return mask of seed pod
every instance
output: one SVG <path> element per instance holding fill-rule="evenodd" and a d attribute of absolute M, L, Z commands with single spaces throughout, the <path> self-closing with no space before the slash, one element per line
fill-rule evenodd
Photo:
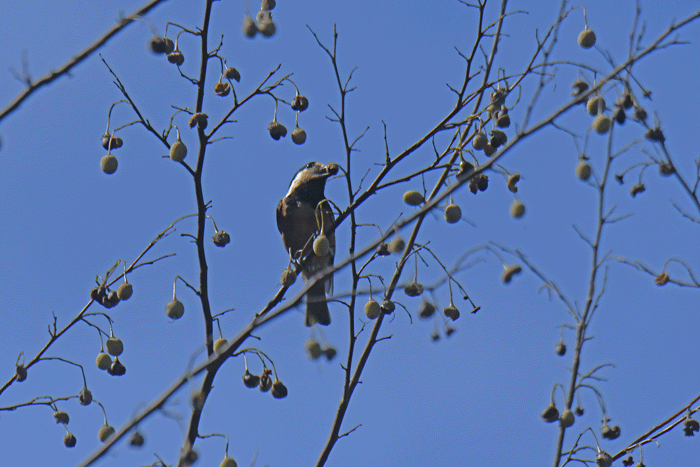
<path fill-rule="evenodd" d="M 106 370 L 110 368 L 112 364 L 112 362 L 111 358 L 108 354 L 104 352 L 100 352 L 96 358 L 96 364 L 98 368 L 102 370 Z"/>
<path fill-rule="evenodd" d="M 386 314 L 390 314 L 394 312 L 395 308 L 395 305 L 393 301 L 388 300 L 384 300 L 381 305 L 380 308 L 382 312 Z"/>
<path fill-rule="evenodd" d="M 645 132 L 645 137 L 649 140 L 655 142 L 659 142 L 663 143 L 665 141 L 665 137 L 660 127 L 655 127 L 657 128 L 648 128 Z"/>
<path fill-rule="evenodd" d="M 309 104 L 308 100 L 305 96 L 301 95 L 296 95 L 293 100 L 291 106 L 292 109 L 296 111 L 303 111 L 307 109 Z"/>
<path fill-rule="evenodd" d="M 175 50 L 175 51 L 167 55 L 167 58 L 168 62 L 175 64 L 179 67 L 180 66 L 184 63 L 184 55 L 179 50 Z"/>
<path fill-rule="evenodd" d="M 571 88 L 573 88 L 572 92 L 572 96 L 576 97 L 585 93 L 589 88 L 589 87 L 588 83 L 580 79 L 579 79 L 572 83 Z"/>
<path fill-rule="evenodd" d="M 461 218 L 462 214 L 461 209 L 457 204 L 450 204 L 445 208 L 444 213 L 444 217 L 446 221 L 451 224 L 457 223 Z"/>
<path fill-rule="evenodd" d="M 84 387 L 79 394 L 79 403 L 84 406 L 90 405 L 92 401 L 92 395 L 90 390 L 85 387 Z"/>
<path fill-rule="evenodd" d="M 561 414 L 560 421 L 560 425 L 565 428 L 569 428 L 570 427 L 574 424 L 575 420 L 575 418 L 574 414 L 571 410 L 567 409 Z"/>
<path fill-rule="evenodd" d="M 523 216 L 525 212 L 525 205 L 520 201 L 516 199 L 515 199 L 511 205 L 510 208 L 510 215 L 514 218 L 519 218 Z"/>
<path fill-rule="evenodd" d="M 262 35 L 266 37 L 270 37 L 274 35 L 276 31 L 276 27 L 273 21 L 269 20 L 270 21 L 264 21 L 258 24 L 258 28 Z"/>
<path fill-rule="evenodd" d="M 391 254 L 388 243 L 382 242 L 378 247 L 375 253 L 379 256 L 387 256 Z"/>
<path fill-rule="evenodd" d="M 119 287 L 117 291 L 117 295 L 120 301 L 121 300 L 127 300 L 132 296 L 133 292 L 133 285 L 127 282 L 123 282 Z"/>
<path fill-rule="evenodd" d="M 131 436 L 129 440 L 129 444 L 132 446 L 136 447 L 140 447 L 144 445 L 145 440 L 143 436 L 139 431 L 135 431 Z"/>
<path fill-rule="evenodd" d="M 253 388 L 257 387 L 260 381 L 260 377 L 257 375 L 251 374 L 247 369 L 246 371 L 242 378 L 243 378 L 244 385 L 249 388 Z"/>
<path fill-rule="evenodd" d="M 404 193 L 403 197 L 403 201 L 407 204 L 411 206 L 417 206 L 421 204 L 425 201 L 423 194 L 415 190 L 411 190 Z"/>
<path fill-rule="evenodd" d="M 270 11 L 274 9 L 276 5 L 276 0 L 261 0 L 261 9 L 264 10 Z"/>
<path fill-rule="evenodd" d="M 149 42 L 149 47 L 152 52 L 156 54 L 164 54 L 166 51 L 166 45 L 164 41 L 160 36 L 154 35 Z"/>
<path fill-rule="evenodd" d="M 332 347 L 325 348 L 323 352 L 326 357 L 327 360 L 330 361 L 335 357 L 337 353 L 336 349 Z"/>
<path fill-rule="evenodd" d="M 292 132 L 291 137 L 292 141 L 296 144 L 299 145 L 303 144 L 306 140 L 306 131 L 301 128 L 298 127 Z"/>
<path fill-rule="evenodd" d="M 635 120 L 642 122 L 646 120 L 647 116 L 647 112 L 644 108 L 639 106 L 635 106 L 634 109 L 634 116 Z"/>
<path fill-rule="evenodd" d="M 603 96 L 596 96 L 589 99 L 586 107 L 588 112 L 592 117 L 597 115 L 606 109 L 606 104 Z"/>
<path fill-rule="evenodd" d="M 215 91 L 214 89 L 215 94 L 221 97 L 225 97 L 226 96 L 230 93 L 231 87 L 229 83 L 227 82 L 218 82 L 215 86 Z"/>
<path fill-rule="evenodd" d="M 519 274 L 522 270 L 521 266 L 517 265 L 512 265 L 508 266 L 504 266 L 504 268 L 501 275 L 501 279 L 503 283 L 510 283 L 514 275 Z"/>
<path fill-rule="evenodd" d="M 675 173 L 675 169 L 671 163 L 667 162 L 663 162 L 659 164 L 658 169 L 659 174 L 663 176 L 669 176 Z"/>
<path fill-rule="evenodd" d="M 635 105 L 631 96 L 628 92 L 624 92 L 620 100 L 621 106 L 625 109 L 629 109 L 631 108 Z"/>
<path fill-rule="evenodd" d="M 490 97 L 490 103 L 487 109 L 491 112 L 497 111 L 499 109 L 504 105 L 506 97 L 508 93 L 507 88 L 503 88 L 499 87 L 495 91 L 491 92 Z"/>
<path fill-rule="evenodd" d="M 196 126 L 201 129 L 205 129 L 208 125 L 208 115 L 204 113 L 196 113 L 192 115 L 189 121 L 189 128 L 193 128 Z"/>
<path fill-rule="evenodd" d="M 488 157 L 489 157 L 495 153 L 497 149 L 490 144 L 487 144 L 484 148 L 484 154 Z"/>
<path fill-rule="evenodd" d="M 559 413 L 557 409 L 554 405 L 550 405 L 542 412 L 541 417 L 544 421 L 548 423 L 552 423 L 558 420 L 559 418 Z"/>
<path fill-rule="evenodd" d="M 593 30 L 589 29 L 585 29 L 578 35 L 578 42 L 579 46 L 585 49 L 589 49 L 595 45 L 596 41 L 596 36 Z"/>
<path fill-rule="evenodd" d="M 490 131 L 491 138 L 490 141 L 490 145 L 494 147 L 495 149 L 503 145 L 507 142 L 507 136 L 505 132 L 498 129 L 494 129 Z"/>
<path fill-rule="evenodd" d="M 397 235 L 393 239 L 389 244 L 389 248 L 392 253 L 396 253 L 398 254 L 402 253 L 405 247 L 405 242 L 401 237 Z"/>
<path fill-rule="evenodd" d="M 313 243 L 313 250 L 316 256 L 322 257 L 328 254 L 330 250 L 330 244 L 328 238 L 322 234 L 316 238 Z"/>
<path fill-rule="evenodd" d="M 236 68 L 232 67 L 229 67 L 225 69 L 223 76 L 228 79 L 232 79 L 238 82 L 240 82 L 241 77 L 239 72 Z"/>
<path fill-rule="evenodd" d="M 379 303 L 375 299 L 371 299 L 364 305 L 364 313 L 368 319 L 373 320 L 379 317 L 381 311 Z"/>
<path fill-rule="evenodd" d="M 126 369 L 124 365 L 117 359 L 119 358 L 115 358 L 114 362 L 112 364 L 108 370 L 107 370 L 110 375 L 117 376 L 121 376 L 125 374 L 126 373 Z"/>
<path fill-rule="evenodd" d="M 296 272 L 292 269 L 288 267 L 283 272 L 281 278 L 281 284 L 284 286 L 288 287 L 294 284 L 296 280 L 297 276 Z"/>
<path fill-rule="evenodd" d="M 173 40 L 167 37 L 163 37 L 163 41 L 164 45 L 165 48 L 163 53 L 167 55 L 168 54 L 172 53 L 174 49 L 174 44 Z"/>
<path fill-rule="evenodd" d="M 182 302 L 175 298 L 167 304 L 165 309 L 167 316 L 172 319 L 176 320 L 182 317 L 184 313 L 184 306 Z"/>
<path fill-rule="evenodd" d="M 118 356 L 122 354 L 124 348 L 121 339 L 112 337 L 106 341 L 106 348 L 108 353 L 113 356 Z"/>
<path fill-rule="evenodd" d="M 113 433 L 114 435 L 115 430 L 112 426 L 105 424 L 99 429 L 98 433 L 98 437 L 100 441 L 105 442 Z"/>
<path fill-rule="evenodd" d="M 563 342 L 559 342 L 556 346 L 556 351 L 557 355 L 561 356 L 565 355 L 566 351 L 566 346 Z"/>
<path fill-rule="evenodd" d="M 579 179 L 584 181 L 588 180 L 591 174 L 591 166 L 585 160 L 581 160 L 577 165 L 576 170 L 576 175 Z"/>
<path fill-rule="evenodd" d="M 112 174 L 116 172 L 118 164 L 116 157 L 109 153 L 103 157 L 100 162 L 100 166 L 103 172 L 107 174 Z"/>
<path fill-rule="evenodd" d="M 16 381 L 21 382 L 25 381 L 27 377 L 27 370 L 25 366 L 20 364 L 19 364 L 17 365 L 16 366 Z"/>
<path fill-rule="evenodd" d="M 519 190 L 518 189 L 516 185 L 517 183 L 520 179 L 520 175 L 521 174 L 517 173 L 509 176 L 509 178 L 507 184 L 508 189 L 512 192 L 515 193 Z"/>
<path fill-rule="evenodd" d="M 496 122 L 497 127 L 502 128 L 507 128 L 509 127 L 511 122 L 508 113 L 502 110 L 498 115 Z"/>
<path fill-rule="evenodd" d="M 56 423 L 60 423 L 65 425 L 69 423 L 69 415 L 64 411 L 55 411 L 53 415 Z"/>
<path fill-rule="evenodd" d="M 77 441 L 75 436 L 71 433 L 69 431 L 64 437 L 63 441 L 65 446 L 71 448 L 75 446 Z"/>
<path fill-rule="evenodd" d="M 123 146 L 123 141 L 121 137 L 115 136 L 111 136 L 107 134 L 102 137 L 102 145 L 104 149 L 115 149 L 119 148 Z"/>
<path fill-rule="evenodd" d="M 419 317 L 422 318 L 426 319 L 432 316 L 435 312 L 435 306 L 431 303 L 425 300 L 424 299 L 419 307 Z"/>
<path fill-rule="evenodd" d="M 639 183 L 635 185 L 634 185 L 631 190 L 630 192 L 633 197 L 636 197 L 636 195 L 645 191 L 645 187 L 643 183 Z"/>
<path fill-rule="evenodd" d="M 474 135 L 474 136 L 472 140 L 472 145 L 474 149 L 479 150 L 483 150 L 486 146 L 488 143 L 488 139 L 484 133 L 480 131 Z"/>
<path fill-rule="evenodd" d="M 230 241 L 230 236 L 227 232 L 223 231 L 218 231 L 212 236 L 213 242 L 214 244 L 219 247 L 223 247 L 229 243 Z"/>
<path fill-rule="evenodd" d="M 257 26 L 254 21 L 250 16 L 246 15 L 242 24 L 242 31 L 245 36 L 249 38 L 253 38 L 257 34 L 258 30 Z"/>
<path fill-rule="evenodd" d="M 596 459 L 596 463 L 598 467 L 609 467 L 613 464 L 613 459 L 611 455 L 604 451 L 602 451 L 597 454 Z"/>
<path fill-rule="evenodd" d="M 264 374 L 260 377 L 260 381 L 258 386 L 261 392 L 268 392 L 271 388 L 273 384 L 271 378 L 268 374 Z"/>
<path fill-rule="evenodd" d="M 277 380 L 272 385 L 272 389 L 271 393 L 274 398 L 279 399 L 285 398 L 288 394 L 288 391 L 286 387 L 281 381 Z"/>
<path fill-rule="evenodd" d="M 112 291 L 107 295 L 103 296 L 101 303 L 105 308 L 111 308 L 115 306 L 119 303 L 120 299 L 119 301 L 118 295 L 116 291 Z"/>
<path fill-rule="evenodd" d="M 322 350 L 319 342 L 315 338 L 311 338 L 305 343 L 305 348 L 309 359 L 314 360 L 318 359 L 322 354 Z"/>
<path fill-rule="evenodd" d="M 221 462 L 219 467 L 237 467 L 237 464 L 235 460 L 230 457 L 226 456 Z"/>
<path fill-rule="evenodd" d="M 615 119 L 616 122 L 621 125 L 626 121 L 626 115 L 623 108 L 619 106 L 616 105 L 614 109 L 612 114 L 612 118 Z"/>
<path fill-rule="evenodd" d="M 214 350 L 217 354 L 221 352 L 227 345 L 228 343 L 227 339 L 220 337 L 215 341 L 213 346 Z"/>
<path fill-rule="evenodd" d="M 424 289 L 422 285 L 423 284 L 418 283 L 414 281 L 414 282 L 404 288 L 404 293 L 408 296 L 413 297 L 418 296 L 422 294 Z"/>
<path fill-rule="evenodd" d="M 611 124 L 611 119 L 606 116 L 601 114 L 596 117 L 593 122 L 593 128 L 596 132 L 600 134 L 604 134 L 608 132 L 610 128 Z"/>
<path fill-rule="evenodd" d="M 269 132 L 271 136 L 274 140 L 278 140 L 282 137 L 286 136 L 288 130 L 283 125 L 275 121 L 273 121 L 268 127 Z"/>
<path fill-rule="evenodd" d="M 460 313 L 458 309 L 452 304 L 448 305 L 450 306 L 445 307 L 443 311 L 445 316 L 449 318 L 453 321 L 455 321 L 460 317 Z"/>

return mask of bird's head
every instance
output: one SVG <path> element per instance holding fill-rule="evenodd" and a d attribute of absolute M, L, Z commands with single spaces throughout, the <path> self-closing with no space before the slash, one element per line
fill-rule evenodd
<path fill-rule="evenodd" d="M 317 162 L 309 162 L 302 167 L 295 175 L 290 184 L 290 187 L 286 197 L 291 197 L 309 202 L 314 204 L 324 199 L 324 192 L 326 180 L 331 176 L 337 174 L 339 170 L 339 165 L 335 163 L 331 163 L 327 165 Z"/>

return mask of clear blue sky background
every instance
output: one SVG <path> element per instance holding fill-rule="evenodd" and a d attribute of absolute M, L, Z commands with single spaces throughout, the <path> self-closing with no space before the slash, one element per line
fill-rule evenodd
<path fill-rule="evenodd" d="M 247 95 L 279 62 L 310 99 L 310 108 L 299 117 L 309 137 L 304 146 L 270 139 L 267 130 L 275 102 L 263 96 L 241 110 L 227 132 L 232 138 L 209 147 L 205 177 L 205 197 L 214 201 L 210 213 L 233 240 L 226 248 L 208 247 L 211 303 L 215 311 L 236 307 L 220 323 L 225 337 L 234 335 L 275 294 L 286 259 L 275 224 L 274 210 L 295 171 L 308 160 L 344 162 L 339 127 L 326 119 L 328 103 L 337 106 L 339 99 L 330 63 L 305 26 L 310 25 L 329 46 L 335 22 L 339 33 L 338 52 L 343 77 L 357 66 L 348 103 L 348 127 L 353 138 L 370 126 L 355 155 L 357 182 L 365 169 L 375 176 L 385 152 L 381 120 L 387 123 L 389 150 L 396 155 L 433 126 L 453 106 L 453 95 L 444 84 L 460 85 L 464 66 L 454 47 L 468 54 L 475 37 L 475 13 L 456 1 L 424 2 L 336 2 L 279 0 L 274 16 L 278 31 L 273 39 L 246 40 L 240 32 L 245 3 L 227 0 L 215 3 L 210 43 L 225 35 L 221 54 L 242 73 L 238 96 Z M 30 358 L 44 346 L 53 311 L 61 327 L 85 305 L 96 274 L 103 274 L 119 257 L 131 262 L 160 230 L 195 208 L 191 179 L 181 167 L 162 157 L 166 149 L 138 125 L 123 130 L 118 173 L 108 177 L 98 169 L 109 104 L 122 98 L 96 54 L 46 89 L 40 90 L 1 125 L 0 178 L 0 379 L 6 381 L 21 350 Z M 572 321 L 557 299 L 548 300 L 538 278 L 527 270 L 506 287 L 500 281 L 501 264 L 487 253 L 458 278 L 482 310 L 471 316 L 465 303 L 454 335 L 431 343 L 432 322 L 410 321 L 401 310 L 381 330 L 392 339 L 377 344 L 349 409 L 342 429 L 363 425 L 338 442 L 327 465 L 495 465 L 551 465 L 558 427 L 539 420 L 555 382 L 568 383 L 574 335 L 563 333 L 570 350 L 562 359 L 554 353 L 561 325 Z M 601 444 L 611 454 L 695 398 L 700 388 L 697 348 L 700 313 L 698 290 L 655 286 L 650 275 L 610 262 L 608 283 L 583 353 L 582 372 L 607 362 L 617 365 L 599 373 L 609 381 L 598 383 L 613 422 L 622 428 L 621 438 Z M 446 225 L 440 213 L 427 221 L 419 242 L 428 241 L 448 266 L 466 249 L 490 240 L 521 250 L 577 304 L 584 305 L 591 253 L 571 224 L 593 237 L 597 202 L 596 190 L 575 179 L 576 149 L 569 134 L 550 128 L 518 145 L 501 163 L 522 176 L 519 194 L 528 211 L 518 222 L 507 215 L 512 198 L 499 174 L 491 174 L 491 188 L 475 197 L 465 189 L 454 197 L 473 224 Z M 341 393 L 348 324 L 340 305 L 322 335 L 340 351 L 335 362 L 310 362 L 303 347 L 310 334 L 297 310 L 259 330 L 256 344 L 273 358 L 290 396 L 281 401 L 242 386 L 243 360 L 230 359 L 219 373 L 200 426 L 201 433 L 223 432 L 230 437 L 229 454 L 246 466 L 257 451 L 257 465 L 311 465 L 328 436 Z M 134 296 L 111 311 L 116 333 L 124 342 L 125 377 L 111 377 L 94 366 L 100 342 L 94 329 L 79 324 L 46 353 L 83 363 L 93 396 L 106 405 L 109 423 L 118 428 L 141 406 L 156 397 L 194 360 L 203 359 L 203 324 L 196 297 L 184 287 L 177 288 L 187 312 L 175 323 L 164 315 L 176 273 L 196 284 L 198 273 L 194 249 L 186 237 L 172 236 L 157 245 L 149 258 L 177 251 L 177 256 L 133 273 Z M 0 16 L 0 107 L 23 90 L 6 69 L 20 69 L 24 49 L 34 79 L 62 65 L 142 1 L 96 2 L 74 0 L 63 2 L 4 2 Z M 661 179 L 652 166 L 643 176 L 647 191 L 634 199 L 628 193 L 639 172 L 628 173 L 624 187 L 612 182 L 605 204 L 633 217 L 607 228 L 602 249 L 660 270 L 669 257 L 683 258 L 700 276 L 699 229 L 673 209 L 671 199 L 697 218 L 698 213 L 674 179 Z M 154 10 L 145 23 L 132 25 L 100 50 L 147 117 L 158 130 L 167 125 L 173 106 L 193 107 L 195 90 L 166 60 L 147 51 L 151 23 L 162 34 L 167 20 L 192 28 L 201 25 L 202 1 L 171 1 Z M 645 107 L 661 119 L 669 148 L 683 176 L 692 181 L 700 140 L 697 128 L 700 22 L 681 30 L 681 38 L 692 43 L 654 53 L 635 68 L 637 77 L 654 94 Z M 75 400 L 59 405 L 71 415 L 70 428 L 79 441 L 73 450 L 62 447 L 63 428 L 54 424 L 49 408 L 36 407 L 0 413 L 0 446 L 6 466 L 75 465 L 97 447 L 102 414 L 97 405 L 82 407 Z M 198 381 L 172 398 L 166 412 L 150 418 L 141 427 L 148 443 L 138 452 L 121 442 L 99 465 L 149 465 L 154 451 L 169 463 L 175 462 L 189 414 L 188 396 Z M 528 10 L 507 20 L 497 64 L 511 74 L 521 71 L 535 49 L 535 29 L 542 35 L 557 16 L 558 2 L 512 1 L 508 10 Z M 67 396 L 83 387 L 79 369 L 56 361 L 36 364 L 23 384 L 16 383 L 0 397 L 0 406 L 14 405 L 40 395 Z M 634 2 L 587 2 L 589 25 L 597 32 L 598 46 L 620 61 L 626 57 Z M 699 439 L 685 438 L 679 428 L 643 450 L 646 465 L 694 465 L 700 457 Z M 580 9 L 564 22 L 554 58 L 608 69 L 599 51 L 579 49 L 575 41 L 584 24 Z M 642 6 L 647 26 L 646 45 L 672 22 L 693 13 L 693 2 L 646 1 Z M 404 190 L 421 188 L 414 182 L 391 189 L 358 211 L 359 222 L 378 222 L 383 228 L 407 208 L 399 199 Z M 561 65 L 555 83 L 545 90 L 534 117 L 546 116 L 565 102 L 577 69 Z M 598 433 L 602 414 L 593 394 L 584 390 L 580 400 L 586 412 L 566 435 L 566 448 L 589 425 Z M 223 455 L 222 439 L 199 440 L 200 465 L 217 465 Z M 196 75 L 199 42 L 183 34 L 184 72 Z M 582 135 L 591 119 L 578 107 L 558 122 Z M 602 168 L 606 138 L 593 136 L 588 148 L 594 173 Z M 215 121 L 231 103 L 208 93 L 205 110 Z M 614 140 L 617 149 L 641 134 L 640 126 L 628 123 Z M 615 162 L 616 173 L 648 158 L 634 149 Z M 347 201 L 343 182 L 331 180 L 326 193 L 342 207 Z M 510 113 L 517 124 L 536 82 L 531 77 L 523 88 L 523 101 Z M 196 137 L 181 117 L 176 120 L 193 159 Z M 419 279 L 428 284 L 440 277 L 438 265 L 419 266 Z M 405 174 L 434 156 L 428 145 L 400 173 Z M 114 125 L 135 119 L 127 105 L 113 111 Z M 373 271 L 389 279 L 395 258 L 386 258 Z M 344 227 L 338 234 L 338 257 L 346 256 L 348 236 Z M 291 132 L 295 122 L 292 111 L 280 108 L 279 118 Z M 375 228 L 361 229 L 360 244 L 376 238 Z M 347 291 L 347 274 L 337 275 L 335 292 Z M 414 315 L 419 300 L 396 295 Z M 441 289 L 434 295 L 440 307 L 447 305 L 448 290 Z M 211 63 L 209 80 L 212 92 L 219 64 Z M 177 231 L 194 233 L 194 223 L 184 222 Z M 290 100 L 294 89 L 286 84 L 279 95 Z M 677 264 L 668 273 L 686 278 Z M 498 4 L 492 2 L 488 17 L 494 19 Z"/>

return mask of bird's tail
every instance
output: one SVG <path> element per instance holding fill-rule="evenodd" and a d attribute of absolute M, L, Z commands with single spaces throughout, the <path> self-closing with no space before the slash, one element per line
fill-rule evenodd
<path fill-rule="evenodd" d="M 323 281 L 319 281 L 309 289 L 306 295 L 306 303 L 305 326 L 311 326 L 316 323 L 323 325 L 329 325 L 331 321 L 330 315 L 326 299 L 325 290 L 325 285 Z"/>

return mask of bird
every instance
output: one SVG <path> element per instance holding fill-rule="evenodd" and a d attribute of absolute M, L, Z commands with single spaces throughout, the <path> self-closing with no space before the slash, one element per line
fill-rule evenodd
<path fill-rule="evenodd" d="M 335 237 L 333 229 L 334 216 L 324 192 L 327 179 L 339 172 L 339 164 L 331 163 L 327 165 L 313 161 L 304 165 L 295 175 L 290 184 L 287 194 L 279 201 L 276 211 L 277 226 L 282 238 L 283 245 L 292 259 L 303 262 L 302 278 L 306 282 L 317 273 L 333 264 L 335 249 Z M 326 290 L 330 291 L 332 286 L 332 275 L 310 287 L 306 294 L 306 302 L 305 323 L 307 327 L 317 323 L 321 325 L 330 325 L 331 319 L 326 299 Z M 313 242 L 321 233 L 321 218 L 325 237 L 328 239 L 329 251 L 325 256 L 319 256 L 314 253 Z"/>

